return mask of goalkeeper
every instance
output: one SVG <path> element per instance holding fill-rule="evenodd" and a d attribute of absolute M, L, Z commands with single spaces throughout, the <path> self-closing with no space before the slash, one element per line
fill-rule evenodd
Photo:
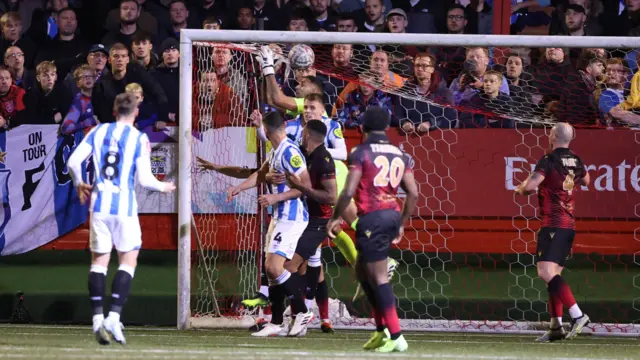
<path fill-rule="evenodd" d="M 297 118 L 287 124 L 287 135 L 300 145 L 302 134 L 302 129 L 307 121 L 314 119 L 322 119 L 328 129 L 325 145 L 335 161 L 338 196 L 341 192 L 345 183 L 348 170 L 345 164 L 341 160 L 346 160 L 347 156 L 346 146 L 339 123 L 326 117 L 322 100 L 322 87 L 315 77 L 308 76 L 302 79 L 297 91 L 299 96 L 300 89 L 307 89 L 307 81 L 316 84 L 316 93 L 306 94 L 302 102 L 302 110 L 299 105 L 301 99 L 288 97 L 282 93 L 275 78 L 274 61 L 274 54 L 272 49 L 265 45 L 260 50 L 258 60 L 261 65 L 263 75 L 267 84 L 267 91 L 268 97 L 276 107 L 283 108 L 291 113 L 296 112 Z M 338 226 L 329 235 L 336 246 L 352 267 L 356 265 L 357 251 L 351 237 Z M 342 218 L 355 230 L 357 223 L 357 210 L 353 201 L 343 213 Z M 311 284 L 317 284 L 322 269 L 308 268 L 308 283 L 312 298 L 315 292 L 315 287 Z M 394 259 L 388 258 L 388 272 L 390 279 L 398 264 Z M 256 116 L 253 121 L 258 127 L 258 133 L 261 139 L 265 142 L 264 131 Z M 308 261 L 312 263 L 321 264 L 319 251 Z M 310 67 L 314 64 L 301 61 L 293 61 L 292 65 Z M 358 298 L 364 294 L 359 285 L 353 300 Z M 247 299 L 242 303 L 248 306 L 255 305 L 253 299 Z"/>

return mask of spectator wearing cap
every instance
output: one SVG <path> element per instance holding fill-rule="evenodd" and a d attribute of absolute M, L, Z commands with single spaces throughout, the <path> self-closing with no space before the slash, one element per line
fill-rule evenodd
<path fill-rule="evenodd" d="M 55 64 L 49 61 L 43 61 L 36 67 L 36 74 L 37 84 L 26 92 L 24 99 L 25 109 L 25 116 L 20 124 L 59 124 L 61 123 L 70 107 L 73 97 L 69 90 L 60 82 L 57 81 L 57 70 Z"/>
<path fill-rule="evenodd" d="M 137 3 L 139 10 L 139 15 L 136 22 L 140 30 L 153 35 L 154 37 L 158 32 L 158 22 L 155 16 L 146 9 L 145 8 L 147 4 L 143 1 L 133 1 Z M 112 33 L 116 33 L 120 30 L 122 23 L 122 18 L 123 4 L 129 10 L 133 4 L 125 4 L 130 1 L 120 1 L 120 6 L 109 11 L 107 18 L 105 27 L 108 32 Z"/>
<path fill-rule="evenodd" d="M 393 4 L 395 8 L 402 9 L 407 15 L 408 26 L 407 31 L 409 33 L 436 33 L 445 26 L 443 19 L 446 11 L 446 1 L 412 0 L 394 0 Z"/>
<path fill-rule="evenodd" d="M 167 97 L 162 89 L 151 75 L 139 66 L 130 64 L 129 51 L 127 47 L 123 44 L 115 44 L 110 48 L 109 55 L 109 62 L 111 65 L 111 72 L 101 76 L 100 80 L 94 88 L 92 95 L 92 100 L 95 112 L 98 118 L 101 123 L 114 122 L 113 105 L 116 96 L 124 92 L 127 85 L 131 83 L 139 83 L 145 91 L 146 96 L 151 102 L 157 106 L 158 121 L 167 121 Z"/>
<path fill-rule="evenodd" d="M 401 96 L 395 112 L 399 120 L 401 128 L 408 133 L 424 134 L 433 129 L 438 128 L 446 129 L 454 127 L 457 117 L 457 111 L 451 107 L 442 107 L 434 104 L 453 105 L 453 96 L 446 83 L 435 68 L 436 62 L 435 57 L 428 53 L 424 52 L 416 55 L 414 62 L 414 75 L 403 87 L 399 92 L 410 96 Z"/>
<path fill-rule="evenodd" d="M 152 51 L 153 47 L 150 34 L 139 32 L 133 36 L 131 49 L 134 57 L 134 61 L 140 65 L 145 69 L 149 71 L 154 69 L 159 64 L 159 60 L 158 56 Z"/>
<path fill-rule="evenodd" d="M 566 8 L 564 21 L 566 30 L 566 35 L 573 36 L 588 36 L 585 26 L 587 18 L 585 9 L 581 5 L 575 4 L 569 4 Z"/>
<path fill-rule="evenodd" d="M 95 82 L 98 83 L 103 75 L 109 73 L 109 69 L 106 67 L 108 56 L 108 50 L 103 44 L 94 44 L 89 49 L 87 57 L 86 56 L 87 64 L 95 71 Z M 70 89 L 73 94 L 77 93 L 80 90 L 77 86 L 74 76 L 75 68 L 65 77 L 64 82 L 65 86 Z"/>
<path fill-rule="evenodd" d="M 25 65 L 28 68 L 33 68 L 33 63 L 37 49 L 35 44 L 30 39 L 30 38 L 24 35 L 21 36 L 22 28 L 22 21 L 20 15 L 15 12 L 4 13 L 0 18 L 0 25 L 2 33 L 2 36 L 0 40 L 0 52 L 4 54 L 9 47 L 16 46 L 23 50 L 24 55 Z"/>
<path fill-rule="evenodd" d="M 226 1 L 222 0 L 202 0 L 201 6 L 196 9 L 195 14 L 197 14 L 198 20 L 200 24 L 205 25 L 205 20 L 210 17 L 214 17 L 219 20 L 227 11 Z"/>
<path fill-rule="evenodd" d="M 564 0 L 558 1 L 554 11 L 551 16 L 551 23 L 549 27 L 549 35 L 568 35 L 570 32 L 567 25 L 567 13 L 570 6 L 575 5 L 581 6 L 585 13 L 584 27 L 585 33 L 591 36 L 596 36 L 603 35 L 602 17 L 603 11 L 603 7 L 600 0 Z M 615 11 L 617 16 L 619 10 L 619 2 L 610 2 L 615 4 Z M 574 11 L 582 11 L 578 8 L 574 8 Z M 609 24 L 606 28 L 615 28 Z M 608 30 L 604 29 L 605 33 Z"/>
<path fill-rule="evenodd" d="M 329 0 L 310 0 L 311 8 L 313 12 L 319 29 L 326 31 L 336 31 L 336 16 L 333 9 L 329 8 Z"/>
<path fill-rule="evenodd" d="M 43 61 L 53 61 L 56 65 L 59 79 L 64 79 L 73 68 L 83 62 L 84 53 L 90 44 L 86 40 L 76 33 L 78 24 L 76 13 L 72 8 L 66 8 L 59 11 L 57 18 L 58 28 L 58 33 L 52 40 L 48 41 L 43 50 L 39 52 L 36 58 L 36 65 Z"/>
<path fill-rule="evenodd" d="M 18 46 L 11 46 L 6 51 L 4 55 L 4 65 L 8 68 L 12 75 L 15 84 L 23 89 L 27 90 L 36 84 L 36 80 L 35 71 L 30 69 L 26 69 L 24 65 L 24 53 Z"/>
<path fill-rule="evenodd" d="M 175 123 L 178 123 L 179 103 L 179 59 L 180 55 L 179 50 L 179 44 L 177 40 L 169 38 L 162 43 L 161 50 L 162 61 L 152 74 L 157 82 L 162 88 L 167 96 L 168 102 L 168 120 Z"/>
<path fill-rule="evenodd" d="M 120 25 L 118 29 L 113 29 L 109 30 L 102 40 L 102 44 L 108 47 L 116 43 L 123 43 L 127 48 L 131 47 L 133 37 L 136 32 L 142 31 L 138 25 L 141 8 L 137 1 L 133 0 L 122 0 L 119 7 L 120 19 Z"/>
<path fill-rule="evenodd" d="M 79 90 L 74 96 L 70 107 L 62 123 L 60 131 L 62 134 L 69 135 L 93 126 L 97 123 L 91 99 L 93 89 L 95 85 L 96 75 L 94 70 L 87 64 L 83 64 L 73 72 L 74 79 Z"/>
<path fill-rule="evenodd" d="M 12 84 L 12 79 L 10 71 L 4 67 L 0 67 L 0 129 L 10 129 L 19 125 L 25 109 L 24 100 L 25 91 L 23 89 Z"/>
<path fill-rule="evenodd" d="M 413 74 L 413 59 L 421 50 L 414 46 L 394 45 L 386 45 L 381 48 L 388 53 L 393 71 L 404 77 L 411 77 Z M 390 10 L 386 17 L 386 26 L 385 31 L 392 33 L 406 33 L 408 25 L 409 25 L 405 11 L 399 8 L 395 8 Z"/>

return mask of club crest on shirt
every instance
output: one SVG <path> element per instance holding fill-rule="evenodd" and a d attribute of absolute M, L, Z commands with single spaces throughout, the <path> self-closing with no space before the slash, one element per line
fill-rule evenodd
<path fill-rule="evenodd" d="M 300 155 L 295 155 L 291 157 L 290 161 L 289 161 L 292 166 L 297 168 L 301 166 L 302 164 L 302 159 Z"/>
<path fill-rule="evenodd" d="M 15 110 L 13 101 L 7 101 L 9 102 L 4 102 L 4 106 L 7 113 L 11 113 Z"/>
<path fill-rule="evenodd" d="M 343 138 L 343 134 L 340 128 L 335 128 L 333 132 L 336 137 L 340 139 L 342 139 Z"/>

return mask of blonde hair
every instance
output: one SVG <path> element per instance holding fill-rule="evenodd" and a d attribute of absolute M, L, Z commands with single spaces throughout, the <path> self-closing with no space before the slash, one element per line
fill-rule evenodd
<path fill-rule="evenodd" d="M 143 93 L 143 89 L 141 85 L 137 83 L 131 83 L 127 85 L 126 84 L 125 91 L 127 93 L 133 93 L 138 92 Z"/>
<path fill-rule="evenodd" d="M 76 69 L 73 74 L 74 80 L 77 82 L 80 78 L 82 74 L 82 73 L 87 72 L 91 73 L 95 78 L 95 71 L 92 67 L 87 64 L 83 64 Z"/>
<path fill-rule="evenodd" d="M 3 14 L 0 18 L 0 26 L 4 26 L 10 21 L 14 22 L 15 23 L 22 23 L 21 15 L 17 12 L 8 12 Z"/>
<path fill-rule="evenodd" d="M 57 68 L 55 64 L 51 61 L 44 61 L 37 65 L 36 70 L 36 75 L 40 75 L 46 72 L 53 71 L 53 72 L 57 72 Z"/>

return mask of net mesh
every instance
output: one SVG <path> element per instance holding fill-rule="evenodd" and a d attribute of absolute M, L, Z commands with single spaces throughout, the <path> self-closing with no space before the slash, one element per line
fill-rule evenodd
<path fill-rule="evenodd" d="M 292 44 L 269 44 L 276 54 L 276 76 L 283 92 L 291 97 L 304 91 L 297 81 L 306 75 L 317 75 L 323 80 L 327 113 L 348 129 L 347 143 L 351 146 L 361 141 L 360 116 L 369 105 L 386 107 L 392 117 L 391 140 L 410 156 L 420 194 L 418 210 L 405 229 L 405 237 L 390 253 L 400 264 L 393 281 L 401 324 L 406 328 L 451 331 L 538 331 L 548 319 L 546 286 L 538 278 L 534 260 L 539 219 L 536 197 L 515 197 L 512 191 L 530 172 L 549 147 L 549 127 L 558 121 L 571 122 L 578 130 L 574 148 L 587 163 L 593 183 L 578 196 L 578 234 L 564 274 L 580 305 L 593 321 L 586 332 L 609 333 L 638 333 L 634 323 L 640 320 L 638 266 L 639 159 L 631 149 L 640 139 L 630 128 L 637 120 L 635 94 L 629 84 L 635 68 L 635 52 L 629 49 L 546 49 L 446 47 L 424 49 L 404 46 L 338 45 L 312 45 L 316 60 L 312 68 L 293 71 L 288 65 Z M 194 42 L 194 126 L 203 126 L 196 119 L 213 109 L 215 133 L 208 146 L 195 145 L 202 155 L 224 165 L 235 165 L 242 150 L 232 148 L 242 140 L 230 131 L 253 132 L 248 115 L 252 110 L 268 108 L 259 67 L 253 59 L 263 44 Z M 257 315 L 239 307 L 234 300 L 249 296 L 258 286 L 263 224 L 270 219 L 240 211 L 237 204 L 227 204 L 226 223 L 220 223 L 219 214 L 202 214 L 197 227 L 205 256 L 198 257 L 197 276 L 192 283 L 198 301 L 193 316 L 211 315 L 212 294 L 225 294 L 223 318 Z M 366 300 L 351 301 L 356 286 L 355 277 L 344 258 L 327 239 L 322 253 L 332 306 L 330 316 L 339 327 L 373 326 Z M 239 101 L 230 107 L 203 106 L 202 79 L 204 69 L 234 68 L 241 74 L 223 79 Z M 211 186 L 221 192 L 238 181 L 220 175 L 210 175 Z M 207 272 L 218 274 L 230 267 L 225 281 L 207 285 Z M 216 246 L 221 242 L 235 248 L 233 254 L 248 252 L 241 258 Z M 227 52 L 229 61 L 216 61 L 216 52 Z M 242 195 L 255 204 L 257 192 Z M 607 151 L 598 150 L 592 144 L 600 143 Z M 194 202 L 203 199 L 194 189 Z M 258 153 L 261 147 L 252 139 Z"/>

